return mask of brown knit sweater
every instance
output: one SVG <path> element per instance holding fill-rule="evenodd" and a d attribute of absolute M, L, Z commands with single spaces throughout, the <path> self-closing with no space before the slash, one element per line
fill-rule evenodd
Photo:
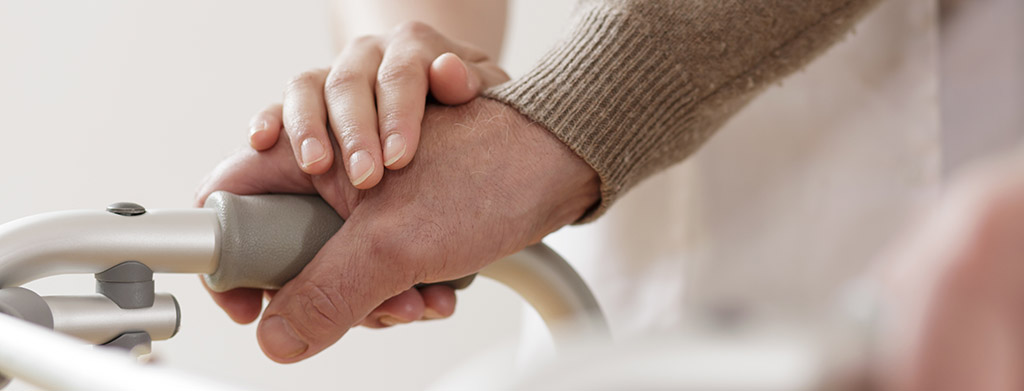
<path fill-rule="evenodd" d="M 526 116 L 546 127 L 596 170 L 602 181 L 602 203 L 582 218 L 581 223 L 599 216 L 622 194 L 643 179 L 690 155 L 734 114 L 767 86 L 798 70 L 846 34 L 857 20 L 878 0 L 585 0 L 577 6 L 568 34 L 526 75 L 486 91 L 485 96 L 512 106 Z"/>

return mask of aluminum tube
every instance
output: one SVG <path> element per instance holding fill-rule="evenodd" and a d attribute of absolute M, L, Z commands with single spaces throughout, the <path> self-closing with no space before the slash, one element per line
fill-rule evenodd
<path fill-rule="evenodd" d="M 122 309 L 105 296 L 99 295 L 77 296 L 55 296 L 43 297 L 53 315 L 55 331 L 82 339 L 93 344 L 103 344 L 112 340 L 125 332 L 146 331 L 153 341 L 170 339 L 176 332 L 179 324 L 180 310 L 174 298 L 169 294 L 156 294 L 153 307 L 136 309 Z"/>
<path fill-rule="evenodd" d="M 20 219 L 0 226 L 0 288 L 15 286 L 47 276 L 71 273 L 97 273 L 128 260 L 139 261 L 158 273 L 210 273 L 216 270 L 219 254 L 220 226 L 215 212 L 207 209 L 183 209 L 179 210 L 154 210 L 138 216 L 122 216 L 98 210 L 70 211 L 48 213 Z"/>
<path fill-rule="evenodd" d="M 84 345 L 75 339 L 0 313 L 0 371 L 7 376 L 18 378 L 44 389 L 55 390 L 86 390 L 125 391 L 146 390 L 155 391 L 172 390 L 231 391 L 237 388 L 203 379 L 182 372 L 156 366 L 142 366 L 127 354 L 113 349 L 99 348 Z"/>
<path fill-rule="evenodd" d="M 551 331 L 556 343 L 561 345 L 582 335 L 598 338 L 609 337 L 607 322 L 592 293 L 583 280 L 563 258 L 544 244 L 536 244 L 496 262 L 481 270 L 480 274 L 504 284 L 522 296 L 540 315 Z M 573 335 L 568 335 L 560 330 L 568 331 Z"/>

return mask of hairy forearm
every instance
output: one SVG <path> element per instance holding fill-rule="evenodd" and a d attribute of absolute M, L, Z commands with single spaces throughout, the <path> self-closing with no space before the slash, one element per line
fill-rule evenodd
<path fill-rule="evenodd" d="M 435 28 L 447 37 L 468 43 L 484 51 L 493 59 L 497 60 L 501 50 L 505 30 L 508 0 L 335 0 L 332 7 L 333 31 L 336 46 L 341 47 L 349 40 L 360 35 L 386 33 L 404 22 L 417 21 L 425 23 Z"/>

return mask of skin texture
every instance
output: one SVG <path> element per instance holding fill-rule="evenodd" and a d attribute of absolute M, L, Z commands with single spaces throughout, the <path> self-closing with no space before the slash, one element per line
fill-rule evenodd
<path fill-rule="evenodd" d="M 466 103 L 474 98 L 485 88 L 508 80 L 507 75 L 474 48 L 450 41 L 431 28 L 420 23 L 406 23 L 389 36 L 365 36 L 353 42 L 351 50 L 342 51 L 333 70 L 323 69 L 306 72 L 291 82 L 285 92 L 285 105 L 271 105 L 251 119 L 250 144 L 255 150 L 266 150 L 276 145 L 281 132 L 286 131 L 292 140 L 300 139 L 305 141 L 291 143 L 297 163 L 304 172 L 315 175 L 322 174 L 332 166 L 332 158 L 339 155 L 328 149 L 311 164 L 302 163 L 311 144 L 314 148 L 332 145 L 332 140 L 326 129 L 343 127 L 334 123 L 354 124 L 352 117 L 362 117 L 366 125 L 333 134 L 342 149 L 349 148 L 348 157 L 352 156 L 351 149 L 367 151 L 352 139 L 371 140 L 378 136 L 377 126 L 385 121 L 373 122 L 373 117 L 382 96 L 392 96 L 411 105 L 392 111 L 382 106 L 378 113 L 405 121 L 415 121 L 415 133 L 406 132 L 404 136 L 415 135 L 412 145 L 403 142 L 388 142 L 396 132 L 380 133 L 381 142 L 374 144 L 374 148 L 384 146 L 379 152 L 387 168 L 400 169 L 410 162 L 415 152 L 425 105 L 424 89 L 429 85 L 431 95 L 440 103 L 454 105 Z M 450 288 L 430 287 L 409 290 L 385 302 L 363 322 L 364 326 L 376 328 L 414 321 L 445 318 L 454 312 L 455 294 Z M 382 58 L 396 51 L 427 60 L 443 49 L 453 49 L 478 62 L 465 62 L 456 53 L 446 52 L 433 59 L 427 69 L 416 67 L 397 69 L 381 64 Z M 384 174 L 382 169 L 371 169 L 370 175 L 359 174 L 352 170 L 353 164 L 348 164 L 348 177 L 355 187 L 365 189 L 374 186 Z M 366 83 L 363 88 L 347 86 L 330 78 L 341 72 Z M 376 91 L 369 91 L 379 72 L 392 72 L 401 83 L 378 83 Z M 246 323 L 254 321 L 259 311 L 246 311 L 232 317 L 236 322 Z M 368 159 L 361 159 L 362 164 L 373 163 Z M 388 160 L 396 151 L 400 156 Z M 410 63 L 404 59 L 397 63 Z"/>
<path fill-rule="evenodd" d="M 215 189 L 243 194 L 276 193 L 318 193 L 348 221 L 299 275 L 274 294 L 258 326 L 258 341 L 268 357 L 279 362 L 296 362 L 313 355 L 335 342 L 351 327 L 363 321 L 378 305 L 407 291 L 416 283 L 445 281 L 473 273 L 492 262 L 536 242 L 549 233 L 576 220 L 600 198 L 597 173 L 552 135 L 505 105 L 481 98 L 458 107 L 429 106 L 424 113 L 422 147 L 413 163 L 385 177 L 379 186 L 369 190 L 357 190 L 336 165 L 323 175 L 310 176 L 297 167 L 285 133 L 274 147 L 262 152 L 243 150 L 220 165 L 203 185 L 197 198 L 202 200 Z M 215 300 L 236 320 L 258 314 L 263 292 L 238 290 L 214 295 Z"/>
<path fill-rule="evenodd" d="M 887 257 L 882 273 L 884 305 L 878 351 L 884 354 L 878 361 L 884 389 L 903 391 L 944 390 L 1024 390 L 1024 239 L 1024 154 L 1019 154 L 985 162 L 959 178 L 916 231 Z"/>

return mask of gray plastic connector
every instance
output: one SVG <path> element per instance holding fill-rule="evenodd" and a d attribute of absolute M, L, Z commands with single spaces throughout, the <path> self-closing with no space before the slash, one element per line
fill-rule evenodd
<path fill-rule="evenodd" d="M 148 354 L 152 352 L 152 340 L 149 334 L 145 332 L 127 332 L 104 344 L 103 346 L 127 350 L 137 355 Z"/>
<path fill-rule="evenodd" d="M 136 261 L 128 261 L 119 264 L 95 275 L 96 280 L 96 292 L 107 297 L 121 308 L 126 309 L 135 309 L 152 307 L 155 299 L 155 287 L 153 279 L 153 271 L 145 265 Z"/>

